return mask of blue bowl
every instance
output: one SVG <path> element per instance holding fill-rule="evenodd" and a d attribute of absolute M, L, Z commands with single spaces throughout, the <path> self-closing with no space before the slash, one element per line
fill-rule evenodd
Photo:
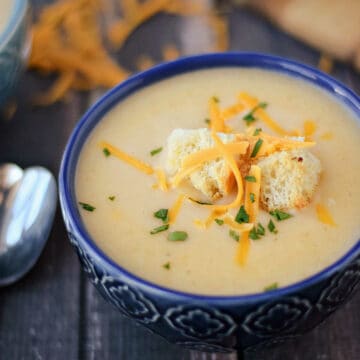
<path fill-rule="evenodd" d="M 0 34 L 0 106 L 4 104 L 7 99 L 13 94 L 19 82 L 20 77 L 24 70 L 29 53 L 30 47 L 30 12 L 29 5 L 27 0 L 14 0 L 13 3 L 10 17 L 4 29 Z"/>
<path fill-rule="evenodd" d="M 296 337 L 312 329 L 349 299 L 360 283 L 360 240 L 340 259 L 330 266 L 317 274 L 295 284 L 270 292 L 240 296 L 205 296 L 181 292 L 160 286 L 136 276 L 112 261 L 96 244 L 86 230 L 81 220 L 75 195 L 74 176 L 80 151 L 89 134 L 107 112 L 125 98 L 144 87 L 175 75 L 201 69 L 220 67 L 255 67 L 285 73 L 290 76 L 302 79 L 324 89 L 357 114 L 360 121 L 360 99 L 350 90 L 335 80 L 313 68 L 283 58 L 251 53 L 225 53 L 190 57 L 158 66 L 132 77 L 105 94 L 83 117 L 73 132 L 69 141 L 63 157 L 59 178 L 60 201 L 63 215 L 70 240 L 77 252 L 84 270 L 104 298 L 115 306 L 120 312 L 170 341 L 188 348 L 212 352 L 230 352 L 235 350 L 252 351 L 274 345 L 290 338 Z"/>

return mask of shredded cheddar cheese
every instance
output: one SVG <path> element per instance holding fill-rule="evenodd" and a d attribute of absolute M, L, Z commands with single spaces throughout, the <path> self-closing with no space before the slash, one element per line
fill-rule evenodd
<path fill-rule="evenodd" d="M 166 45 L 162 50 L 162 54 L 164 61 L 171 61 L 176 59 L 179 58 L 180 54 L 179 50 L 173 45 Z"/>
<path fill-rule="evenodd" d="M 168 191 L 169 189 L 167 182 L 166 176 L 165 172 L 161 169 L 156 169 L 155 172 L 156 175 L 158 180 L 158 188 L 159 188 L 163 191 Z"/>
<path fill-rule="evenodd" d="M 154 169 L 149 165 L 142 161 L 126 153 L 107 142 L 103 141 L 99 144 L 102 148 L 106 148 L 110 153 L 111 154 L 130 165 L 143 172 L 146 174 L 150 175 L 154 173 Z"/>
<path fill-rule="evenodd" d="M 322 204 L 317 204 L 316 206 L 316 210 L 317 216 L 319 221 L 325 224 L 332 226 L 336 226 L 336 224 L 330 212 L 326 206 Z"/>
<path fill-rule="evenodd" d="M 210 117 L 210 128 L 214 131 L 219 132 L 223 132 L 224 130 L 224 120 L 220 111 L 220 110 L 217 99 L 215 97 L 211 97 L 209 101 Z"/>
<path fill-rule="evenodd" d="M 246 182 L 245 193 L 245 200 L 244 205 L 246 213 L 249 215 L 249 223 L 255 223 L 258 215 L 259 209 L 260 190 L 261 176 L 261 168 L 255 165 L 252 165 L 249 171 L 249 176 L 253 176 L 256 180 L 255 182 Z M 245 265 L 250 247 L 249 231 L 243 233 L 240 240 L 236 256 L 236 260 L 241 266 Z M 251 194 L 253 194 L 254 201 L 251 200 Z"/>
<path fill-rule="evenodd" d="M 325 54 L 321 54 L 318 65 L 318 68 L 324 72 L 330 74 L 332 71 L 334 65 L 333 60 L 331 57 Z"/>
<path fill-rule="evenodd" d="M 122 0 L 120 6 L 122 11 L 121 18 L 116 15 L 116 7 L 111 1 L 93 0 L 57 0 L 53 4 L 45 5 L 39 17 L 32 28 L 33 40 L 29 64 L 29 68 L 37 70 L 42 74 L 57 74 L 59 78 L 47 94 L 42 94 L 37 97 L 35 104 L 40 105 L 48 105 L 63 99 L 69 89 L 88 91 L 101 87 L 110 88 L 129 77 L 129 72 L 113 60 L 104 46 L 103 35 L 100 26 L 105 23 L 107 38 L 114 48 L 119 50 L 137 28 L 160 12 L 183 16 L 196 15 L 208 20 L 208 24 L 213 28 L 215 36 L 214 42 L 217 50 L 222 51 L 228 49 L 228 28 L 226 20 L 214 11 L 211 4 L 194 0 Z M 180 53 L 175 46 L 170 45 L 163 48 L 163 57 L 165 61 L 173 60 L 179 57 Z M 150 57 L 144 56 L 137 61 L 137 66 L 141 71 L 155 65 Z M 111 25 L 107 24 L 111 18 Z M 224 129 L 229 132 L 229 128 Z"/>
<path fill-rule="evenodd" d="M 215 147 L 213 148 L 205 149 L 189 155 L 183 160 L 182 168 L 178 172 L 171 180 L 172 187 L 177 187 L 181 182 L 183 180 L 193 172 L 197 170 L 205 162 L 209 161 L 214 160 L 219 157 L 219 152 Z M 248 147 L 248 143 L 244 141 L 239 142 L 224 144 L 225 149 L 232 155 L 240 155 L 245 153 Z"/>
<path fill-rule="evenodd" d="M 174 204 L 169 210 L 168 214 L 169 224 L 173 224 L 175 222 L 181 207 L 185 198 L 185 195 L 181 194 L 180 194 Z"/>
<path fill-rule="evenodd" d="M 215 210 L 221 211 L 222 210 L 227 210 L 231 208 L 238 207 L 241 202 L 243 194 L 243 186 L 240 171 L 236 162 L 233 156 L 226 148 L 214 130 L 213 132 L 212 130 L 211 135 L 215 143 L 216 148 L 219 150 L 219 154 L 224 157 L 228 165 L 232 171 L 237 185 L 237 194 L 235 199 L 231 203 L 223 205 L 204 205 Z"/>
<path fill-rule="evenodd" d="M 241 103 L 237 103 L 231 106 L 230 106 L 222 111 L 222 116 L 225 121 L 234 116 L 242 112 L 245 108 L 245 106 Z"/>
<path fill-rule="evenodd" d="M 220 210 L 222 211 L 215 210 L 214 212 L 213 210 L 205 221 L 200 221 L 202 220 L 197 219 L 194 221 L 195 225 L 203 229 L 206 229 L 210 227 L 210 225 L 212 225 L 215 219 L 222 216 L 227 211 L 225 210 Z"/>
<path fill-rule="evenodd" d="M 282 136 L 285 136 L 290 134 L 285 130 L 274 120 L 270 117 L 264 109 L 260 108 L 259 108 L 254 111 L 254 116 L 258 118 L 263 122 L 272 130 L 278 134 Z M 254 109 L 259 103 L 258 99 L 249 95 L 249 94 L 243 92 L 239 94 L 239 100 L 245 103 L 246 107 L 250 109 Z"/>
<path fill-rule="evenodd" d="M 210 148 L 198 151 L 194 153 L 187 156 L 184 160 L 182 166 L 184 168 L 191 167 L 200 163 L 203 162 L 214 160 L 219 157 L 219 153 L 217 149 L 215 148 Z M 238 155 L 245 154 L 248 148 L 249 143 L 245 141 L 237 142 L 232 143 L 224 144 L 224 148 L 232 155 Z"/>
<path fill-rule="evenodd" d="M 228 225 L 232 228 L 241 232 L 245 232 L 243 233 L 250 231 L 253 227 L 254 226 L 253 223 L 242 223 L 240 224 L 238 223 L 228 216 L 227 216 L 223 218 L 224 223 Z"/>
<path fill-rule="evenodd" d="M 155 63 L 152 58 L 146 55 L 140 55 L 136 61 L 136 66 L 139 71 L 143 71 L 148 69 L 155 65 Z"/>
<path fill-rule="evenodd" d="M 311 120 L 308 120 L 304 122 L 304 135 L 306 139 L 310 139 L 315 132 L 317 127 L 315 122 Z"/>
<path fill-rule="evenodd" d="M 54 73 L 60 75 L 59 79 L 47 95 L 40 95 L 35 103 L 47 105 L 63 98 L 69 88 L 84 90 L 93 89 L 97 87 L 111 87 L 122 81 L 128 76 L 128 72 L 114 62 L 108 54 L 103 44 L 98 17 L 102 3 L 98 0 L 63 0 L 44 7 L 36 23 L 32 28 L 33 41 L 28 67 L 46 74 Z"/>

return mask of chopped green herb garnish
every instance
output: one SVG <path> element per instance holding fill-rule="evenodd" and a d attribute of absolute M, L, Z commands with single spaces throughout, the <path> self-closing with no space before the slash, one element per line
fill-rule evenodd
<path fill-rule="evenodd" d="M 243 117 L 243 120 L 247 123 L 245 124 L 249 125 L 256 120 L 252 113 L 249 113 Z"/>
<path fill-rule="evenodd" d="M 255 225 L 250 231 L 249 234 L 250 239 L 255 240 L 256 240 L 260 239 L 259 235 L 257 233 Z"/>
<path fill-rule="evenodd" d="M 103 152 L 106 157 L 108 157 L 112 154 L 111 153 L 106 147 L 104 149 L 103 147 Z"/>
<path fill-rule="evenodd" d="M 80 206 L 81 205 L 83 209 L 87 211 L 92 212 L 96 209 L 95 207 L 87 203 L 79 202 Z"/>
<path fill-rule="evenodd" d="M 254 193 L 250 193 L 250 195 L 249 195 L 251 203 L 254 203 L 255 201 L 255 194 Z"/>
<path fill-rule="evenodd" d="M 249 216 L 246 211 L 243 205 L 242 205 L 239 210 L 235 217 L 235 221 L 241 224 L 242 223 L 248 223 L 249 221 Z"/>
<path fill-rule="evenodd" d="M 219 226 L 220 224 L 220 226 L 224 224 L 224 220 L 216 218 L 215 221 Z"/>
<path fill-rule="evenodd" d="M 201 205 L 212 205 L 211 203 L 207 202 L 200 201 L 192 198 L 190 197 L 188 198 L 189 200 Z"/>
<path fill-rule="evenodd" d="M 264 102 L 260 102 L 257 106 L 256 108 L 258 109 L 259 108 L 265 109 L 268 105 L 268 103 Z"/>
<path fill-rule="evenodd" d="M 163 147 L 159 147 L 159 148 L 154 149 L 150 151 L 151 156 L 153 156 L 159 153 L 163 150 Z"/>
<path fill-rule="evenodd" d="M 218 97 L 214 96 L 212 98 L 214 102 L 219 103 L 220 101 Z"/>
<path fill-rule="evenodd" d="M 188 235 L 186 232 L 182 231 L 175 231 L 168 234 L 168 240 L 173 241 L 185 241 L 187 239 Z"/>
<path fill-rule="evenodd" d="M 264 236 L 265 234 L 265 229 L 261 223 L 258 223 L 257 230 L 256 228 L 256 233 L 261 236 Z"/>
<path fill-rule="evenodd" d="M 275 234 L 279 231 L 277 230 L 275 225 L 271 219 L 270 220 L 268 224 L 268 227 L 269 231 Z"/>
<path fill-rule="evenodd" d="M 257 227 L 256 224 L 249 233 L 249 235 L 250 239 L 255 240 L 262 238 L 260 237 L 265 235 L 265 229 L 261 223 L 258 223 Z"/>
<path fill-rule="evenodd" d="M 161 209 L 159 210 L 154 213 L 154 217 L 155 217 L 162 220 L 163 222 L 167 222 L 168 220 L 168 209 Z"/>
<path fill-rule="evenodd" d="M 150 231 L 150 234 L 156 234 L 160 232 L 162 232 L 168 230 L 169 226 L 169 224 L 164 224 L 166 225 L 162 225 L 158 227 L 157 227 Z"/>
<path fill-rule="evenodd" d="M 292 217 L 292 215 L 288 213 L 278 210 L 273 210 L 275 211 L 270 211 L 270 215 L 273 216 L 276 220 L 280 221 L 288 219 Z"/>
<path fill-rule="evenodd" d="M 274 283 L 264 288 L 264 290 L 265 292 L 270 291 L 272 291 L 278 289 L 278 284 L 279 283 L 275 282 Z"/>
<path fill-rule="evenodd" d="M 243 120 L 247 123 L 245 124 L 249 125 L 256 120 L 254 113 L 255 113 L 257 109 L 262 108 L 266 108 L 268 103 L 262 102 L 257 105 L 247 114 L 243 117 Z"/>
<path fill-rule="evenodd" d="M 116 197 L 114 196 L 110 196 L 108 198 L 110 201 L 114 201 Z"/>
<path fill-rule="evenodd" d="M 206 124 L 210 124 L 211 120 L 209 118 L 205 118 L 205 120 L 204 120 Z"/>
<path fill-rule="evenodd" d="M 253 176 L 247 175 L 249 176 L 245 176 L 245 180 L 249 182 L 256 182 L 256 178 L 257 177 Z"/>
<path fill-rule="evenodd" d="M 258 136 L 262 130 L 262 128 L 258 128 L 254 131 L 253 136 Z"/>
<path fill-rule="evenodd" d="M 258 153 L 263 143 L 263 140 L 260 138 L 259 138 L 256 143 L 251 154 L 251 158 L 256 157 L 256 156 Z"/>
<path fill-rule="evenodd" d="M 164 264 L 163 267 L 164 268 L 168 270 L 170 270 L 171 265 L 170 262 L 168 262 Z"/>
<path fill-rule="evenodd" d="M 233 238 L 234 240 L 238 242 L 240 240 L 240 236 L 239 233 L 231 229 L 229 231 L 229 236 Z"/>

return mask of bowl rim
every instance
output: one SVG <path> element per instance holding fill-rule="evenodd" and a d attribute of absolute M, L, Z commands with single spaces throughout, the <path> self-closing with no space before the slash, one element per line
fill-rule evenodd
<path fill-rule="evenodd" d="M 176 297 L 188 300 L 201 300 L 210 303 L 244 302 L 248 303 L 262 301 L 299 292 L 329 277 L 341 268 L 352 261 L 360 252 L 360 239 L 343 255 L 324 269 L 299 281 L 272 291 L 237 295 L 211 295 L 194 293 L 178 290 L 157 284 L 127 270 L 110 258 L 93 240 L 83 224 L 78 210 L 74 193 L 74 177 L 70 170 L 73 161 L 78 161 L 80 150 L 78 150 L 75 157 L 72 153 L 78 137 L 86 124 L 92 120 L 95 124 L 86 134 L 82 136 L 83 140 L 78 147 L 81 149 L 85 140 L 102 117 L 107 112 L 115 105 L 134 92 L 152 84 L 171 77 L 193 71 L 225 67 L 254 67 L 262 69 L 268 69 L 310 82 L 326 90 L 338 99 L 345 107 L 349 108 L 360 121 L 360 99 L 355 93 L 340 82 L 310 66 L 282 57 L 253 52 L 229 52 L 225 53 L 213 53 L 184 57 L 174 61 L 158 65 L 150 69 L 132 76 L 108 91 L 96 102 L 91 106 L 76 125 L 70 136 L 63 155 L 59 175 L 59 193 L 61 208 L 65 222 L 71 223 L 71 228 L 75 231 L 92 258 L 99 261 L 119 277 L 126 277 L 128 281 L 134 283 L 150 292 L 155 292 L 167 296 Z"/>
<path fill-rule="evenodd" d="M 21 23 L 28 7 L 28 0 L 15 0 L 12 6 L 9 17 L 3 29 L 0 33 L 0 52 L 2 47 L 6 45 L 11 37 L 18 27 L 19 23 Z"/>

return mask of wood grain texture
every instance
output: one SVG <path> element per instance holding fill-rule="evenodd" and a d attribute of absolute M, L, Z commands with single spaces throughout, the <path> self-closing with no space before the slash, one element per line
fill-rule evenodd
<path fill-rule="evenodd" d="M 67 240 L 62 220 L 58 211 L 49 241 L 36 267 L 22 280 L 14 285 L 0 290 L 0 360 L 55 360 L 59 359 L 110 360 L 126 359 L 133 360 L 171 359 L 180 360 L 234 360 L 239 359 L 290 360 L 356 360 L 360 358 L 360 293 L 320 327 L 299 339 L 259 354 L 231 355 L 206 354 L 179 348 L 150 333 L 130 320 L 123 317 L 102 298 L 81 271 L 79 263 Z M 99 93 L 88 95 L 70 94 L 67 102 L 44 108 L 32 108 L 31 97 L 36 91 L 47 89 L 52 79 L 44 79 L 33 73 L 27 73 L 24 77 L 17 95 L 18 110 L 14 118 L 9 122 L 0 121 L 0 162 L 13 161 L 24 167 L 36 164 L 47 166 L 57 175 L 62 153 L 69 135 L 80 116 Z M 118 61 L 133 71 L 137 56 L 144 53 L 149 54 L 157 61 L 161 60 L 160 52 L 164 45 L 174 42 L 187 54 L 209 50 L 212 36 L 205 30 L 198 31 L 205 25 L 195 19 L 182 19 L 167 15 L 160 15 L 140 28 L 116 55 Z M 289 57 L 316 66 L 319 58 L 318 53 L 284 34 L 255 14 L 244 10 L 237 10 L 228 14 L 232 50 L 259 51 Z M 337 64 L 333 75 L 360 93 L 360 78 L 345 66 Z M 33 0 L 35 12 L 39 11 L 41 3 L 51 1 Z M 199 34 L 191 39 L 191 33 Z"/>

